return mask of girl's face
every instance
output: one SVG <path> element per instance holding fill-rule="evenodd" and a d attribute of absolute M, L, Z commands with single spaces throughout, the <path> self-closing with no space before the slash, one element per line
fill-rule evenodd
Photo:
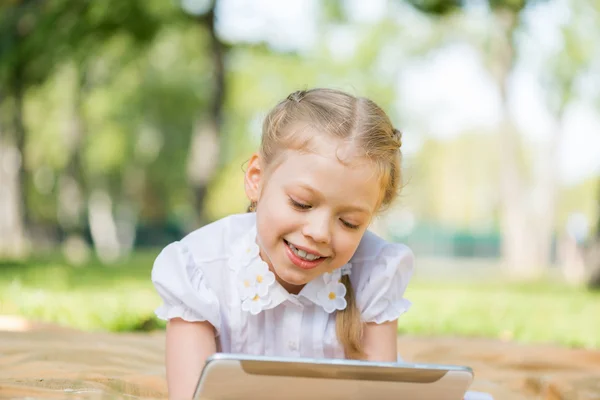
<path fill-rule="evenodd" d="M 318 152 L 285 151 L 276 165 L 267 170 L 259 155 L 252 156 L 246 174 L 246 191 L 250 200 L 257 200 L 257 240 L 263 260 L 268 263 L 280 283 L 291 293 L 298 293 L 305 284 L 326 272 L 330 272 L 346 264 L 355 252 L 363 235 L 375 214 L 381 194 L 380 182 L 375 166 L 367 160 L 352 155 L 352 148 L 338 140 L 314 136 L 311 142 Z M 339 159 L 352 161 L 344 163 Z"/>

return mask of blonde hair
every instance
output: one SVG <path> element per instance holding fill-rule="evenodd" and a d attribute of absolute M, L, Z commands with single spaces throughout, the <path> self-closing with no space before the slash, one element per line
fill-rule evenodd
<path fill-rule="evenodd" d="M 380 210 L 390 205 L 397 196 L 401 183 L 401 133 L 394 128 L 389 118 L 383 110 L 371 100 L 332 89 L 317 88 L 309 90 L 295 91 L 271 110 L 264 120 L 261 144 L 259 152 L 266 166 L 277 163 L 278 156 L 286 149 L 309 150 L 310 136 L 299 134 L 299 129 L 292 129 L 302 122 L 311 128 L 311 133 L 318 132 L 350 143 L 377 166 L 382 189 L 379 205 Z M 360 359 L 365 357 L 362 344 L 363 323 L 355 301 L 355 294 L 348 275 L 344 275 L 341 279 L 347 290 L 346 296 L 347 306 L 344 310 L 336 312 L 336 332 L 347 358 Z M 252 203 L 248 209 L 249 212 L 254 211 L 256 205 Z"/>

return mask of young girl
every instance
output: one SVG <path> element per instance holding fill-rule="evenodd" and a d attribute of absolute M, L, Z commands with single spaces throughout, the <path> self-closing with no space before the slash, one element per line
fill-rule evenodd
<path fill-rule="evenodd" d="M 265 118 L 260 150 L 251 157 L 245 175 L 245 190 L 251 205 L 248 213 L 230 216 L 199 229 L 165 248 L 156 259 L 151 278 L 164 303 L 157 311 L 158 317 L 167 321 L 166 362 L 168 388 L 171 398 L 190 398 L 207 357 L 216 352 L 319 358 L 348 358 L 384 362 L 397 360 L 397 319 L 411 307 L 404 294 L 413 271 L 413 254 L 406 245 L 387 242 L 366 230 L 374 217 L 394 200 L 401 186 L 401 135 L 381 108 L 371 101 L 327 88 L 294 92 L 274 108 Z"/>

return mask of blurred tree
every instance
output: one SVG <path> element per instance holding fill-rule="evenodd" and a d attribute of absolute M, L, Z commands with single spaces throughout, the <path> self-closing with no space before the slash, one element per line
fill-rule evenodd
<path fill-rule="evenodd" d="M 597 199 L 598 197 L 597 210 L 598 216 L 596 228 L 596 235 L 592 238 L 591 243 L 592 250 L 590 251 L 588 255 L 591 271 L 588 281 L 588 286 L 593 289 L 600 290 L 600 181 L 598 187 L 598 192 Z"/>
<path fill-rule="evenodd" d="M 19 0 L 0 4 L 0 87 L 6 87 L 5 96 L 0 99 L 0 107 L 5 107 L 8 102 L 12 103 L 13 126 L 4 128 L 6 146 L 14 146 L 18 156 L 12 168 L 17 170 L 18 183 L 6 186 L 17 188 L 15 192 L 10 194 L 10 201 L 18 205 L 12 208 L 20 213 L 20 226 L 13 227 L 13 234 L 23 234 L 24 228 L 30 223 L 28 193 L 30 184 L 28 179 L 29 167 L 26 148 L 27 140 L 27 129 L 24 123 L 23 106 L 26 93 L 31 87 L 42 83 L 67 59 L 74 58 L 76 62 L 85 63 L 86 57 L 94 55 L 89 49 L 94 49 L 106 38 L 123 31 L 136 41 L 147 41 L 152 38 L 158 26 L 156 18 L 143 6 L 144 2 L 80 2 L 76 4 L 65 0 L 55 0 L 41 3 L 35 0 Z M 73 165 L 69 170 L 77 169 L 79 149 L 77 144 L 73 148 Z M 81 129 L 76 129 L 78 136 L 73 139 L 75 143 L 81 143 Z M 80 76 L 80 86 L 85 83 L 86 70 Z M 0 217 L 0 226 L 5 222 Z"/>
<path fill-rule="evenodd" d="M 522 13 L 539 0 L 488 0 L 487 4 L 493 18 L 493 25 L 487 28 L 490 34 L 468 38 L 476 41 L 487 58 L 487 66 L 497 85 L 502 102 L 503 121 L 500 128 L 498 145 L 502 162 L 500 170 L 500 195 L 503 256 L 509 273 L 516 277 L 525 279 L 538 277 L 550 263 L 550 246 L 553 226 L 536 220 L 540 218 L 548 218 L 548 212 L 552 214 L 556 194 L 553 186 L 546 186 L 537 201 L 543 213 L 533 212 L 527 201 L 528 196 L 525 175 L 520 168 L 521 141 L 510 113 L 510 79 L 517 60 L 517 34 L 522 26 Z M 436 17 L 444 17 L 468 10 L 471 3 L 465 1 L 441 0 L 406 0 L 418 9 Z"/>
<path fill-rule="evenodd" d="M 209 39 L 207 52 L 212 64 L 212 79 L 210 83 L 210 103 L 208 109 L 208 115 L 199 116 L 193 130 L 192 139 L 188 156 L 188 178 L 194 194 L 194 206 L 197 211 L 198 219 L 195 223 L 196 226 L 207 223 L 209 218 L 205 209 L 205 202 L 209 185 L 215 175 L 218 168 L 222 166 L 225 141 L 225 136 L 223 132 L 223 119 L 226 91 L 226 61 L 229 47 L 219 36 L 216 25 L 219 1 L 215 0 L 208 1 L 197 1 L 181 2 L 185 10 L 192 15 L 208 35 Z M 189 7 L 197 3 L 200 7 Z"/>
<path fill-rule="evenodd" d="M 532 50 L 532 46 L 539 47 L 539 43 L 527 43 L 525 17 L 526 12 L 536 6 L 548 6 L 548 2 L 520 0 L 513 1 L 489 0 L 487 4 L 493 23 L 482 35 L 475 35 L 466 28 L 466 40 L 472 42 L 487 56 L 486 61 L 489 70 L 496 82 L 502 99 L 504 119 L 500 130 L 499 143 L 502 166 L 500 170 L 501 214 L 503 241 L 503 253 L 509 272 L 513 275 L 524 278 L 539 276 L 550 263 L 551 249 L 556 227 L 559 146 L 563 137 L 565 116 L 571 104 L 583 101 L 591 93 L 585 82 L 592 81 L 600 62 L 599 48 L 593 41 L 599 34 L 600 2 L 572 0 L 560 5 L 569 9 L 559 28 L 560 35 L 553 53 L 544 60 L 537 73 L 545 92 L 546 105 L 554 120 L 554 128 L 550 130 L 544 142 L 536 145 L 536 151 L 532 154 L 534 169 L 524 168 L 521 160 L 523 148 L 514 123 L 509 112 L 510 80 L 519 59 L 519 52 L 527 53 Z M 430 15 L 442 17 L 470 14 L 473 4 L 465 1 L 407 0 L 418 9 Z M 592 280 L 599 280 L 600 272 L 594 272 Z M 531 181 L 527 182 L 529 173 Z"/>
<path fill-rule="evenodd" d="M 597 74 L 596 68 L 600 63 L 600 50 L 594 40 L 600 36 L 600 2 L 595 3 L 579 0 L 571 0 L 566 3 L 571 13 L 560 26 L 560 39 L 554 51 L 545 61 L 539 73 L 545 92 L 546 105 L 554 119 L 554 127 L 546 147 L 537 152 L 541 166 L 539 183 L 540 193 L 536 198 L 547 197 L 545 201 L 535 206 L 534 210 L 538 212 L 538 229 L 547 234 L 551 233 L 554 222 L 556 196 L 548 196 L 549 193 L 555 193 L 557 184 L 559 149 L 562 140 L 566 140 L 563 135 L 567 111 L 571 105 L 577 102 L 585 102 L 587 97 L 596 97 L 596 102 L 600 97 L 600 93 L 587 94 L 586 82 L 591 82 Z M 546 252 L 550 250 L 551 236 L 545 242 L 547 247 Z M 568 271 L 564 271 L 566 276 L 574 276 Z M 562 267 L 568 269 L 570 264 Z M 584 282 L 572 282 L 579 284 Z"/>
<path fill-rule="evenodd" d="M 209 47 L 208 34 L 197 23 L 186 16 L 184 20 L 159 35 L 142 60 L 138 63 L 141 67 L 133 67 L 122 78 L 131 77 L 135 83 L 129 92 L 121 98 L 111 117 L 116 124 L 124 127 L 132 139 L 121 169 L 127 171 L 123 176 L 123 187 L 133 194 L 140 209 L 140 221 L 145 228 L 157 230 L 166 223 L 182 224 L 186 230 L 197 228 L 199 210 L 195 205 L 195 196 L 190 187 L 189 162 L 194 131 L 209 118 L 210 112 L 209 106 L 213 100 L 210 88 L 212 84 L 212 60 L 202 49 Z M 120 83 L 116 83 L 107 89 L 108 93 L 118 89 Z M 98 114 L 97 122 L 102 124 L 102 117 Z"/>

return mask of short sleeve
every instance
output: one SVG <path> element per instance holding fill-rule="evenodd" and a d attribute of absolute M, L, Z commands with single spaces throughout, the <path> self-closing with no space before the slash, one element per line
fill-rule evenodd
<path fill-rule="evenodd" d="M 381 249 L 374 259 L 361 261 L 356 282 L 352 282 L 356 291 L 356 301 L 364 322 L 373 322 L 379 324 L 396 319 L 410 308 L 411 302 L 404 297 L 405 291 L 412 276 L 414 265 L 414 256 L 411 250 L 406 246 L 401 244 L 387 243 Z M 356 273 L 353 265 L 351 274 Z"/>
<path fill-rule="evenodd" d="M 163 303 L 155 312 L 158 318 L 165 320 L 169 320 L 173 318 L 180 318 L 188 322 L 208 321 L 219 334 L 221 324 L 220 307 L 218 298 L 206 278 L 200 266 L 195 263 L 193 256 L 185 244 L 181 242 L 174 242 L 164 248 L 155 260 L 152 271 L 152 281 Z"/>

